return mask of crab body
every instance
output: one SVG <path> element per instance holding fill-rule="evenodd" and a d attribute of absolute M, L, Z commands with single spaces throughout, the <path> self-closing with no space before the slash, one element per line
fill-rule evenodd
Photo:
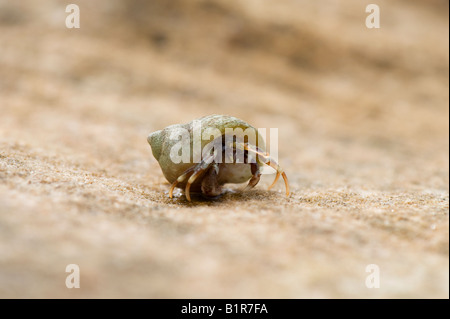
<path fill-rule="evenodd" d="M 260 166 L 269 165 L 277 170 L 277 175 L 272 187 L 281 174 L 285 180 L 287 196 L 289 193 L 289 189 L 286 175 L 275 161 L 266 154 L 264 141 L 257 129 L 244 121 L 231 116 L 221 115 L 209 115 L 185 124 L 178 124 L 169 126 L 162 130 L 151 133 L 147 139 L 152 149 L 152 153 L 159 164 L 165 177 L 172 184 L 169 194 L 171 198 L 175 187 L 185 189 L 186 198 L 190 201 L 190 192 L 201 193 L 206 197 L 215 197 L 221 195 L 223 185 L 229 183 L 243 183 L 249 181 L 247 188 L 252 188 L 260 181 Z"/>

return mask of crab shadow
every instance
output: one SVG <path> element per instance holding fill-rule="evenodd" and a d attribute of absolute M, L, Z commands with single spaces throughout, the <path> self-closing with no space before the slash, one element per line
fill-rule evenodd
<path fill-rule="evenodd" d="M 273 197 L 277 197 L 278 193 L 274 191 L 262 190 L 257 190 L 255 189 L 247 191 L 243 191 L 234 189 L 225 189 L 221 195 L 214 197 L 206 197 L 199 193 L 191 193 L 191 201 L 188 201 L 184 193 L 177 194 L 177 196 L 170 200 L 171 203 L 176 205 L 193 207 L 210 206 L 215 206 L 224 204 L 248 202 L 257 200 L 260 201 L 265 201 Z"/>

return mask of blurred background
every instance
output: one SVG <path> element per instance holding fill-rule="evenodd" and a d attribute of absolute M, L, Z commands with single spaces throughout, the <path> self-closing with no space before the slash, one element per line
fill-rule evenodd
<path fill-rule="evenodd" d="M 67 1 L 0 0 L 0 297 L 288 297 L 448 297 L 448 178 L 449 54 L 448 1 L 379 1 L 381 29 L 368 29 L 365 24 L 368 1 L 348 0 L 299 1 L 219 0 L 79 0 L 80 29 L 69 29 L 65 27 Z M 259 128 L 279 128 L 279 160 L 290 179 L 293 196 L 288 200 L 281 196 L 282 182 L 273 193 L 265 192 L 272 178 L 265 176 L 255 191 L 241 196 L 232 192 L 219 201 L 188 205 L 167 200 L 168 186 L 146 142 L 146 135 L 171 124 L 184 123 L 208 114 L 228 114 L 242 119 Z M 364 285 L 364 266 L 375 261 L 387 267 L 386 290 L 368 291 Z M 65 264 L 80 263 L 83 289 L 69 290 L 63 286 Z"/>

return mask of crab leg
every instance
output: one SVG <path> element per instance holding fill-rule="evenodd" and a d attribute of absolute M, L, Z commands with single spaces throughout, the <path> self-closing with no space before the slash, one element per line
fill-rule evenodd
<path fill-rule="evenodd" d="M 222 190 L 221 186 L 218 182 L 219 168 L 219 164 L 218 164 L 214 162 L 210 166 L 210 167 L 205 174 L 202 179 L 201 184 L 201 189 L 204 196 L 211 198 L 211 197 L 215 197 L 221 194 Z"/>
<path fill-rule="evenodd" d="M 204 173 L 213 163 L 214 159 L 214 155 L 212 154 L 211 154 L 204 160 L 199 164 L 196 167 L 193 173 L 190 177 L 186 185 L 185 190 L 185 195 L 188 201 L 191 201 L 190 194 L 190 188 L 200 174 Z"/>
<path fill-rule="evenodd" d="M 258 184 L 261 175 L 258 164 L 254 163 L 251 163 L 251 171 L 253 176 L 252 177 L 245 188 L 244 191 L 246 191 L 254 187 Z"/>
<path fill-rule="evenodd" d="M 256 154 L 262 159 L 265 164 L 270 166 L 276 170 L 277 174 L 274 181 L 270 187 L 269 188 L 269 189 L 273 187 L 278 180 L 280 175 L 283 177 L 285 183 L 286 191 L 286 196 L 289 196 L 290 192 L 288 180 L 286 175 L 281 167 L 266 153 L 264 153 L 257 148 L 255 149 L 251 147 L 247 144 L 241 144 L 240 146 L 244 148 L 246 150 L 255 154 Z"/>
<path fill-rule="evenodd" d="M 268 190 L 269 190 L 275 185 L 278 180 L 280 176 L 280 172 L 277 171 L 276 176 L 273 182 L 268 188 Z"/>
<path fill-rule="evenodd" d="M 173 191 L 177 184 L 183 182 L 188 176 L 192 171 L 194 171 L 197 166 L 193 166 L 188 169 L 173 182 L 169 191 L 169 197 L 172 198 L 173 198 Z"/>
<path fill-rule="evenodd" d="M 173 191 L 176 186 L 180 183 L 184 182 L 191 172 L 192 172 L 186 184 L 185 191 L 186 198 L 191 202 L 190 193 L 190 186 L 194 183 L 198 176 L 205 172 L 213 163 L 214 157 L 213 155 L 209 155 L 197 165 L 193 166 L 188 169 L 181 175 L 177 179 L 171 186 L 169 193 L 169 197 L 172 198 L 173 196 Z"/>
<path fill-rule="evenodd" d="M 286 191 L 286 196 L 289 196 L 290 192 L 288 180 L 286 175 L 282 169 L 277 163 L 272 160 L 269 160 L 269 161 L 264 164 L 266 164 L 277 170 L 277 174 L 273 183 L 269 188 L 269 189 L 272 188 L 277 181 L 280 175 L 280 173 L 283 178 L 285 183 Z"/>
<path fill-rule="evenodd" d="M 202 173 L 204 172 L 204 169 L 198 169 L 197 171 L 196 169 L 189 179 L 186 185 L 185 190 L 185 195 L 188 201 L 191 201 L 190 193 L 190 189 L 191 185 L 195 182 L 196 178 Z"/>

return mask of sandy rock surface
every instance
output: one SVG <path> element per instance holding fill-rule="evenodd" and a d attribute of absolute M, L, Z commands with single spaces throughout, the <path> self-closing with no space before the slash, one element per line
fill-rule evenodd
<path fill-rule="evenodd" d="M 236 0 L 118 1 L 76 1 L 81 11 L 81 29 L 66 29 L 65 5 L 57 1 L 0 1 L 0 298 L 101 298 L 105 297 L 174 298 L 449 298 L 449 145 L 448 1 L 377 1 L 381 11 L 381 29 L 369 29 L 364 25 L 367 14 L 361 1 L 240 1 Z M 256 189 L 241 194 L 242 185 L 227 185 L 227 191 L 219 200 L 187 202 L 181 191 L 172 200 L 168 198 L 169 187 L 145 139 L 149 133 L 175 123 L 184 123 L 208 114 L 230 114 L 261 128 L 279 128 L 279 161 L 289 177 L 292 194 L 286 199 L 282 180 L 268 192 L 273 175 L 264 176 Z M 80 289 L 66 289 L 66 266 L 71 263 L 80 266 Z M 380 288 L 367 288 L 367 265 L 378 265 Z"/>

